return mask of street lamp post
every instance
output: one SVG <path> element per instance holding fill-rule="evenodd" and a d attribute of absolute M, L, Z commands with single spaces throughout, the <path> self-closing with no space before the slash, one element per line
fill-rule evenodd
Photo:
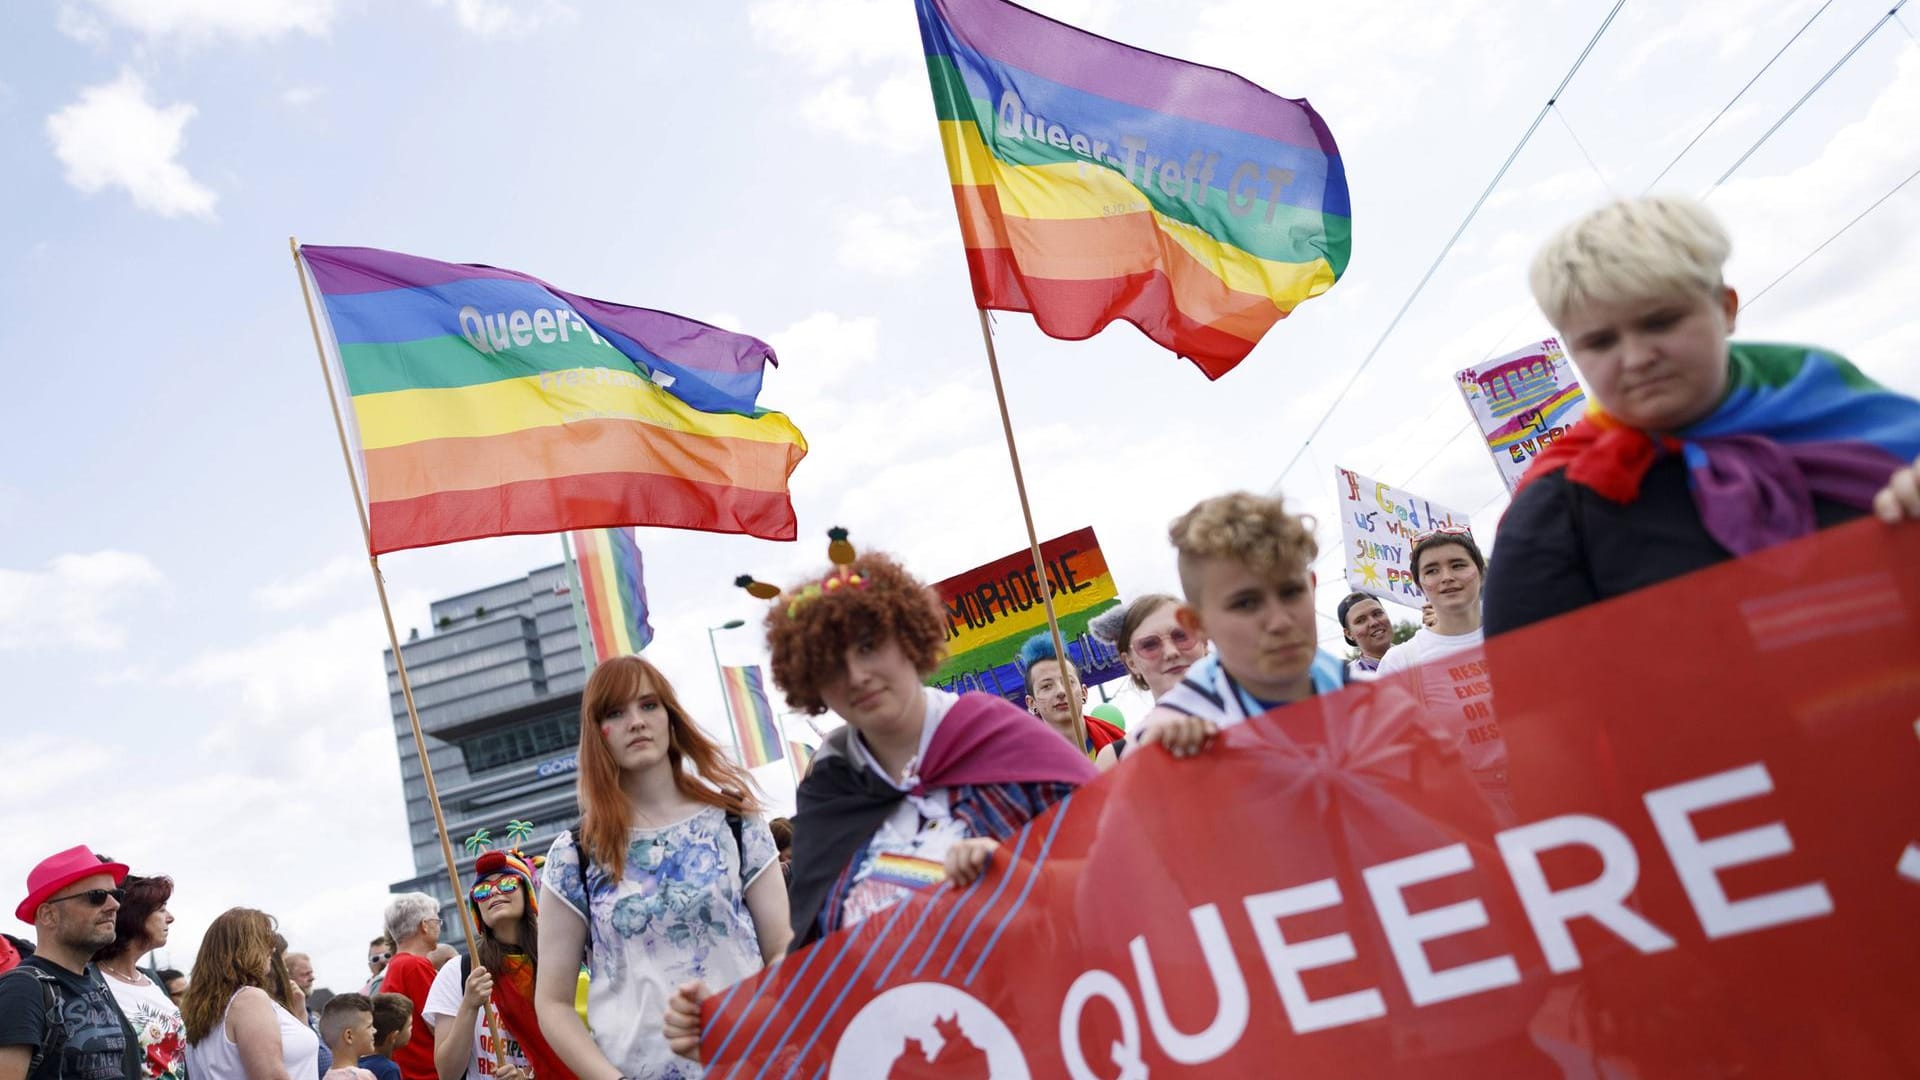
<path fill-rule="evenodd" d="M 745 621 L 741 619 L 731 619 L 717 626 L 708 628 L 710 648 L 722 691 L 721 702 L 726 715 L 730 740 L 736 760 L 745 765 L 740 745 L 738 732 L 727 693 L 724 672 L 718 656 L 715 633 L 719 631 L 739 629 L 745 626 Z"/>

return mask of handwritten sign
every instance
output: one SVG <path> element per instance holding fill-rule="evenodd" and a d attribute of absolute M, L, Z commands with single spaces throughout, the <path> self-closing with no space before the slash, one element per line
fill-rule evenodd
<path fill-rule="evenodd" d="M 1538 453 L 1564 435 L 1585 411 L 1585 395 L 1558 339 L 1549 338 L 1498 357 L 1490 363 L 1456 372 L 1456 380 L 1465 401 L 1485 439 L 1504 484 L 1511 493 Z"/>
<path fill-rule="evenodd" d="M 1410 556 L 1413 543 L 1421 535 L 1437 528 L 1463 529 L 1469 526 L 1467 516 L 1409 493 L 1336 466 L 1336 488 L 1339 501 L 1347 580 L 1355 590 L 1411 607 L 1420 608 L 1426 600 L 1413 575 Z"/>
<path fill-rule="evenodd" d="M 1017 700 L 1025 696 L 1025 677 L 1014 660 L 1025 640 L 1046 629 L 1042 585 L 1027 547 L 935 585 L 946 612 L 948 658 L 928 682 L 955 692 L 978 690 Z M 1119 604 L 1118 593 L 1092 528 L 1088 527 L 1041 544 L 1045 575 L 1068 654 L 1089 686 L 1126 675 L 1115 649 L 1092 637 L 1087 628 L 1091 618 Z"/>

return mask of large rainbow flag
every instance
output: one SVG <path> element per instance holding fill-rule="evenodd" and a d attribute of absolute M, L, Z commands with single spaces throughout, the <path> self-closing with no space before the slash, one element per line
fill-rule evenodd
<path fill-rule="evenodd" d="M 787 481 L 807 449 L 803 436 L 786 417 L 754 405 L 770 348 L 756 339 L 662 312 L 607 303 L 557 290 L 528 275 L 486 266 L 454 264 L 369 248 L 305 246 L 299 250 L 324 304 L 336 380 L 351 398 L 348 423 L 368 505 L 372 554 L 488 536 L 639 525 L 741 533 L 786 541 L 796 534 Z"/>
<path fill-rule="evenodd" d="M 641 652 L 653 639 L 643 572 L 643 561 L 632 529 L 579 530 L 569 534 L 570 573 L 575 613 L 581 630 L 583 648 L 593 655 L 596 662 Z"/>
<path fill-rule="evenodd" d="M 780 730 L 766 695 L 761 671 L 758 666 L 722 666 L 722 681 L 730 718 L 733 724 L 742 761 L 747 768 L 754 768 L 783 759 L 783 751 Z"/>
<path fill-rule="evenodd" d="M 1180 61 L 1099 37 L 1000 0 L 916 0 L 937 115 L 978 306 L 1031 313 L 1045 334 L 1081 340 L 1122 318 L 1217 379 L 1243 359 L 1268 329 L 1300 303 L 1329 289 L 1348 265 L 1351 233 L 1347 186 L 1339 153 L 1327 126 L 1305 101 L 1279 97 L 1230 72 Z"/>

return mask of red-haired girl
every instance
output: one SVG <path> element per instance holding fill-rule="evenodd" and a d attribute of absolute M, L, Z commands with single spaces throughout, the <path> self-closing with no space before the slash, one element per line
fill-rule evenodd
<path fill-rule="evenodd" d="M 620 1077 L 697 1077 L 698 1066 L 671 1053 L 660 1028 L 668 993 L 690 979 L 721 987 L 751 975 L 784 953 L 789 936 L 787 898 L 772 836 L 751 794 L 751 779 L 691 722 L 663 674 L 636 655 L 607 660 L 593 671 L 583 694 L 579 763 L 580 822 L 555 840 L 543 872 L 535 995 L 539 1023 L 553 1049 L 580 1080 L 616 1080 Z M 586 1028 L 574 1010 L 577 971 L 584 959 L 592 970 Z"/>

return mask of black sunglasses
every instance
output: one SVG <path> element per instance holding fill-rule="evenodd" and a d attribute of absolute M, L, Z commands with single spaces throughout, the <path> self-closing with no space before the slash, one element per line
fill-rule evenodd
<path fill-rule="evenodd" d="M 87 890 L 64 897 L 50 899 L 44 902 L 50 904 L 63 902 L 76 899 L 85 899 L 91 907 L 100 907 L 110 898 L 117 902 L 122 901 L 125 895 L 124 890 L 118 887 L 109 889 L 97 889 Z"/>

